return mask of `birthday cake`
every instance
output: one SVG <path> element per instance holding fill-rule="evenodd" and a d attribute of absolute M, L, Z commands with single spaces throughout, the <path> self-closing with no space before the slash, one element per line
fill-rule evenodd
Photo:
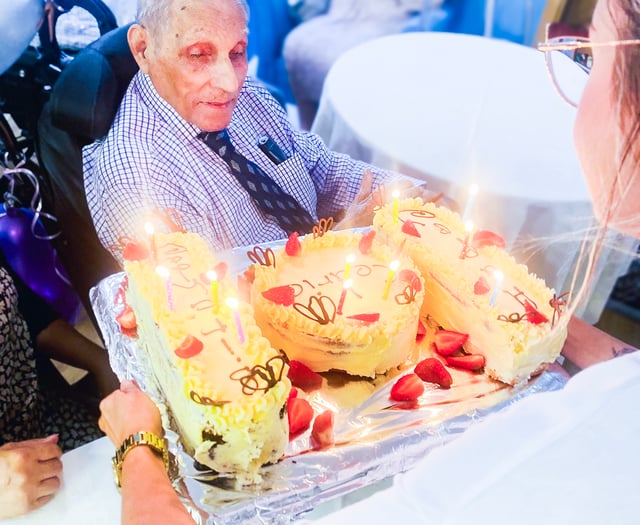
<path fill-rule="evenodd" d="M 155 234 L 151 248 L 133 243 L 126 246 L 123 254 L 128 281 L 125 311 L 118 316 L 121 326 L 137 330 L 138 343 L 162 390 L 185 449 L 198 462 L 218 472 L 234 474 L 239 485 L 254 483 L 260 480 L 260 467 L 281 459 L 288 441 L 288 425 L 285 407 L 291 386 L 284 356 L 272 348 L 255 323 L 251 305 L 238 300 L 234 282 L 227 276 L 224 263 L 217 263 L 200 236 L 188 233 Z M 136 321 L 130 322 L 133 313 Z"/>
<path fill-rule="evenodd" d="M 506 252 L 503 239 L 491 231 L 474 229 L 471 224 L 464 224 L 460 216 L 448 209 L 415 198 L 379 208 L 374 217 L 374 229 L 384 241 L 390 243 L 412 258 L 424 277 L 425 293 L 422 314 L 435 322 L 439 327 L 468 336 L 464 345 L 464 353 L 483 356 L 485 372 L 491 377 L 512 385 L 525 381 L 558 357 L 566 337 L 566 322 L 561 317 L 563 302 L 546 284 Z"/>
<path fill-rule="evenodd" d="M 355 376 L 374 377 L 402 364 L 409 358 L 416 344 L 416 334 L 424 292 L 422 279 L 413 262 L 406 256 L 397 255 L 376 239 L 374 232 L 332 231 L 317 231 L 301 238 L 293 234 L 284 247 L 274 251 L 257 248 L 258 253 L 254 253 L 254 280 L 251 293 L 257 323 L 275 348 L 282 349 L 290 360 L 300 361 L 316 372 L 336 370 Z"/>

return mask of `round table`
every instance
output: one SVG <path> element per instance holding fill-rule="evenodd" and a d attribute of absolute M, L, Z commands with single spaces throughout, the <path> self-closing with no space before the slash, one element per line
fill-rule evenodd
<path fill-rule="evenodd" d="M 319 109 L 312 129 L 332 149 L 385 168 L 426 180 L 432 189 L 446 193 L 465 209 L 471 183 L 480 187 L 468 217 L 476 227 L 494 230 L 504 237 L 511 253 L 560 293 L 569 290 L 584 233 L 593 220 L 591 204 L 573 144 L 572 133 L 575 109 L 565 104 L 555 92 L 545 68 L 544 55 L 533 48 L 479 36 L 432 32 L 397 34 L 373 40 L 347 51 L 334 63 L 325 81 Z M 632 256 L 615 250 L 603 250 L 589 298 L 576 312 L 590 323 L 598 319 L 617 277 L 627 270 Z M 638 241 L 610 231 L 611 242 L 632 252 Z"/>

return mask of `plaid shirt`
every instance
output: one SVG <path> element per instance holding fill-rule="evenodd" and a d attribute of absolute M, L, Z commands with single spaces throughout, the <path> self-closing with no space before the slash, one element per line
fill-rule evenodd
<path fill-rule="evenodd" d="M 117 256 L 118 240 L 123 237 L 138 238 L 144 234 L 144 223 L 154 210 L 176 209 L 186 230 L 200 234 L 214 251 L 285 238 L 285 233 L 273 219 L 263 214 L 232 174 L 224 160 L 210 150 L 198 136 L 201 130 L 181 118 L 171 106 L 159 96 L 148 77 L 138 71 L 129 87 L 107 137 L 85 147 L 83 151 L 84 177 L 87 200 L 99 239 Z M 354 200 L 359 190 L 364 170 L 368 168 L 374 173 L 374 185 L 397 175 L 373 167 L 327 149 L 319 137 L 311 133 L 292 129 L 284 110 L 259 83 L 247 78 L 238 99 L 228 131 L 236 150 L 260 166 L 287 192 L 309 211 L 314 218 L 338 217 Z M 264 135 L 270 136 L 289 158 L 276 166 L 258 147 L 258 138 Z"/>

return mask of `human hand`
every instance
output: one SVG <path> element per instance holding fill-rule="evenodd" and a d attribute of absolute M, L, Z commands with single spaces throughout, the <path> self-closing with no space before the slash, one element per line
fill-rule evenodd
<path fill-rule="evenodd" d="M 368 226 L 372 224 L 374 205 L 372 198 L 373 194 L 372 190 L 373 180 L 372 174 L 369 170 L 365 170 L 362 180 L 360 189 L 358 194 L 351 205 L 346 211 L 344 217 L 336 224 L 335 229 L 344 229 Z"/>
<path fill-rule="evenodd" d="M 108 436 L 115 446 L 119 447 L 126 438 L 132 434 L 142 431 L 152 432 L 160 436 L 164 435 L 159 411 L 151 399 L 132 381 L 122 381 L 119 390 L 114 391 L 100 403 L 101 415 L 98 422 L 100 428 Z"/>
<path fill-rule="evenodd" d="M 453 210 L 458 211 L 457 203 L 443 194 L 430 190 L 425 182 L 416 184 L 414 180 L 407 178 L 400 178 L 387 184 L 382 184 L 373 189 L 373 176 L 369 170 L 365 170 L 359 192 L 352 204 L 347 210 L 344 217 L 337 223 L 335 229 L 342 229 L 369 226 L 373 223 L 374 210 L 392 201 L 392 192 L 398 191 L 400 199 L 415 198 L 420 198 L 425 202 L 434 202 L 440 205 L 445 206 Z"/>
<path fill-rule="evenodd" d="M 51 500 L 61 485 L 62 472 L 61 451 L 57 444 L 58 440 L 58 435 L 52 435 L 45 438 L 8 443 L 0 447 L 0 519 L 12 517 L 25 514 L 42 506 Z"/>

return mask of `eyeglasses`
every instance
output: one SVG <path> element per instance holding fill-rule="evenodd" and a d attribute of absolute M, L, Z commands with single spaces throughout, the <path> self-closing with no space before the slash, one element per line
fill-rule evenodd
<path fill-rule="evenodd" d="M 591 42 L 588 38 L 561 36 L 560 37 L 548 38 L 537 46 L 539 50 L 544 52 L 547 71 L 559 96 L 566 102 L 572 106 L 577 107 L 588 78 L 593 62 L 592 49 L 598 47 L 611 47 L 631 45 L 640 45 L 640 39 L 611 41 L 607 42 Z"/>

